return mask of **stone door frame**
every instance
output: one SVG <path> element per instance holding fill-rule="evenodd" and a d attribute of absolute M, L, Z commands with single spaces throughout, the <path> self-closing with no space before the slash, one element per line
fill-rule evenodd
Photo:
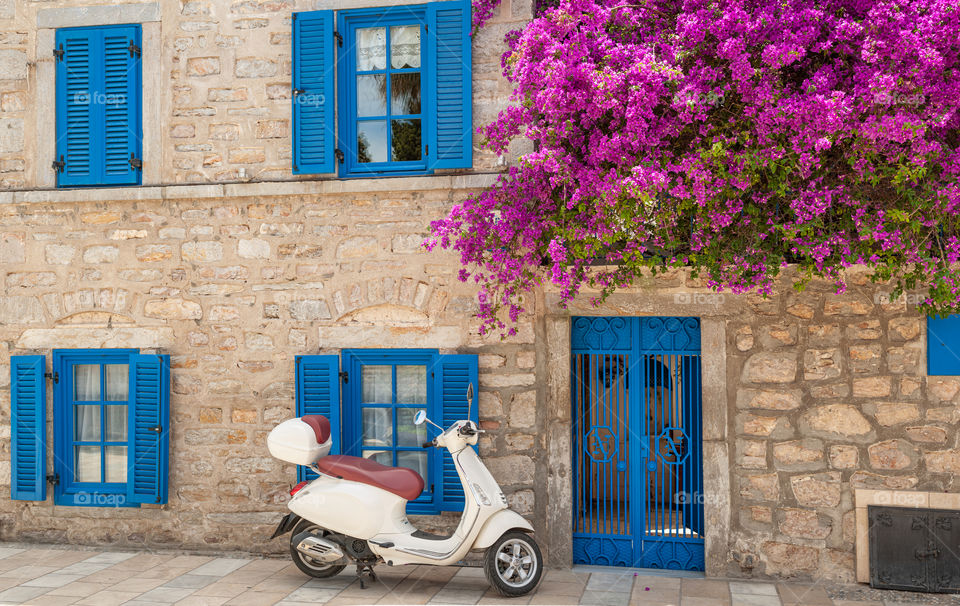
<path fill-rule="evenodd" d="M 551 565 L 567 567 L 572 564 L 572 490 L 571 357 L 571 323 L 573 315 L 613 316 L 617 315 L 658 316 L 662 315 L 695 316 L 701 319 L 701 344 L 703 423 L 703 462 L 705 537 L 705 567 L 707 576 L 724 576 L 729 558 L 729 532 L 731 520 L 730 447 L 728 440 L 728 422 L 726 366 L 726 319 L 693 314 L 691 310 L 666 306 L 655 313 L 646 311 L 611 313 L 610 305 L 597 309 L 577 309 L 574 313 L 567 310 L 551 309 L 544 318 L 542 340 L 545 344 L 545 419 L 546 435 L 545 462 L 547 499 L 544 524 Z"/>

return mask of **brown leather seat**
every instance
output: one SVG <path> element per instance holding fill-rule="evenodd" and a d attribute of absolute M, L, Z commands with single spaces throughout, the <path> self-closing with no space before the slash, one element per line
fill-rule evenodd
<path fill-rule="evenodd" d="M 323 415 L 308 415 L 301 417 L 301 420 L 313 428 L 316 438 L 318 444 L 324 444 L 328 439 L 330 435 L 331 429 L 330 421 Z"/>
<path fill-rule="evenodd" d="M 332 455 L 319 460 L 315 465 L 322 473 L 344 479 L 363 483 L 383 489 L 399 496 L 409 501 L 416 499 L 422 492 L 424 487 L 424 480 L 416 471 L 403 467 L 390 467 L 365 458 L 342 455 Z"/>

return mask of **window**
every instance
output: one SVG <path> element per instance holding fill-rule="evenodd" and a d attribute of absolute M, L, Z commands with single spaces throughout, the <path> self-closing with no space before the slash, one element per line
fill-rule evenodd
<path fill-rule="evenodd" d="M 70 187 L 139 184 L 142 170 L 141 153 L 141 29 L 139 25 L 65 28 L 57 30 L 55 40 L 56 72 L 56 158 L 53 168 L 57 173 L 57 187 Z"/>
<path fill-rule="evenodd" d="M 927 374 L 932 376 L 943 375 L 960 376 L 960 314 L 946 317 L 927 317 L 927 324 L 928 337 L 927 342 Z"/>
<path fill-rule="evenodd" d="M 52 374 L 46 376 L 44 356 L 13 356 L 11 361 L 13 417 L 12 472 L 13 499 L 22 500 L 45 500 L 46 470 L 46 414 L 45 381 L 48 376 L 53 382 L 54 457 L 55 501 L 58 505 L 135 506 L 144 503 L 165 503 L 167 498 L 169 391 L 169 360 L 167 356 L 139 354 L 137 350 L 111 349 L 107 350 L 54 350 Z"/>
<path fill-rule="evenodd" d="M 443 168 L 470 168 L 472 164 L 472 131 L 469 3 L 459 0 L 417 5 L 343 11 L 314 11 L 294 14 L 294 172 L 299 174 L 339 172 L 341 176 L 424 174 Z"/>
<path fill-rule="evenodd" d="M 451 457 L 444 449 L 423 449 L 422 444 L 437 434 L 425 425 L 415 426 L 412 419 L 418 410 L 426 410 L 429 417 L 445 428 L 468 415 L 476 422 L 478 414 L 477 394 L 469 407 L 466 398 L 467 385 L 477 386 L 478 368 L 476 355 L 440 355 L 436 350 L 424 349 L 404 350 L 345 350 L 341 359 L 334 355 L 297 356 L 297 415 L 323 414 L 328 416 L 334 429 L 334 443 L 331 452 L 369 458 L 388 466 L 401 466 L 414 469 L 425 479 L 424 493 L 407 507 L 409 512 L 423 514 L 462 509 L 464 500 L 462 487 Z M 299 480 L 317 477 L 305 468 L 300 468 Z"/>

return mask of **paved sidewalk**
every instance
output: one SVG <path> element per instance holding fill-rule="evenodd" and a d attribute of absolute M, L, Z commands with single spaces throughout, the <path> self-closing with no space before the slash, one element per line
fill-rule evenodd
<path fill-rule="evenodd" d="M 652 576 L 641 571 L 577 570 L 549 571 L 535 594 L 517 599 L 504 599 L 490 589 L 480 568 L 378 567 L 379 583 L 362 590 L 350 568 L 333 579 L 317 580 L 306 577 L 287 559 L 224 558 L 157 552 L 133 553 L 0 545 L 0 604 L 115 606 L 119 605 L 248 606 L 282 605 L 286 606 L 366 604 L 539 604 L 615 606 L 639 605 L 646 606 L 888 606 L 896 604 L 957 604 L 956 597 L 874 591 L 862 586 L 823 586 L 806 584 L 716 580 L 691 577 Z"/>

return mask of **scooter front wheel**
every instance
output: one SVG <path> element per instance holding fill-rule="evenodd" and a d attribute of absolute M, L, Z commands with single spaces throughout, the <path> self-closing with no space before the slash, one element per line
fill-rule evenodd
<path fill-rule="evenodd" d="M 319 526 L 303 518 L 291 532 L 290 551 L 294 564 L 306 575 L 316 578 L 328 578 L 337 575 L 347 566 L 346 557 L 340 562 L 329 564 L 320 563 L 307 556 L 296 549 L 296 545 L 293 538 L 305 531 L 309 531 L 315 533 L 326 534 L 326 532 Z"/>
<path fill-rule="evenodd" d="M 531 535 L 520 531 L 511 531 L 506 533 L 487 549 L 484 559 L 484 569 L 487 580 L 502 596 L 519 596 L 526 595 L 538 585 L 543 572 L 543 561 L 540 549 Z"/>

